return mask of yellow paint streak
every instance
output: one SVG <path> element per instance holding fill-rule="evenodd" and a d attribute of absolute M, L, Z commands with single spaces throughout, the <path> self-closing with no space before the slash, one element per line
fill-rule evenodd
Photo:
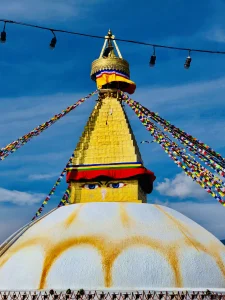
<path fill-rule="evenodd" d="M 182 277 L 180 265 L 177 251 L 176 247 L 169 247 L 167 250 L 167 256 L 169 263 L 172 268 L 174 273 L 175 283 L 175 287 L 179 288 L 183 286 L 183 282 Z"/>
<path fill-rule="evenodd" d="M 161 253 L 163 256 L 167 258 L 167 261 L 170 265 L 174 273 L 175 281 L 175 283 L 179 285 L 180 287 L 182 283 L 182 279 L 180 275 L 178 259 L 176 256 L 174 258 L 174 253 L 169 252 L 167 247 L 163 247 L 162 243 L 156 240 L 146 237 L 135 236 L 121 241 L 119 244 L 117 243 L 111 246 L 113 250 L 107 252 L 107 254 L 104 258 L 103 260 L 103 264 L 105 269 L 105 286 L 107 287 L 111 287 L 112 285 L 112 270 L 113 264 L 118 256 L 125 250 L 131 247 L 136 246 L 145 246 L 150 248 Z"/>
<path fill-rule="evenodd" d="M 187 243 L 195 247 L 196 250 L 199 251 L 199 246 L 202 248 L 202 246 L 201 244 L 199 245 L 199 242 L 194 238 L 193 238 L 188 229 L 185 225 L 184 225 L 178 220 L 167 212 L 163 210 L 163 208 L 157 205 L 154 206 L 167 217 L 172 223 L 176 225 L 179 230 L 184 236 L 186 240 Z"/>
<path fill-rule="evenodd" d="M 83 245 L 88 245 L 94 248 L 98 251 L 102 258 L 102 264 L 104 275 L 104 281 L 106 287 L 111 287 L 113 283 L 112 280 L 112 271 L 114 262 L 123 251 L 133 246 L 145 246 L 155 250 L 161 253 L 166 258 L 172 269 L 174 273 L 175 282 L 177 286 L 182 286 L 182 280 L 179 269 L 179 264 L 177 256 L 176 258 L 176 253 L 166 247 L 163 247 L 162 243 L 153 239 L 146 237 L 140 237 L 138 236 L 125 239 L 118 242 L 108 242 L 103 238 L 99 236 L 80 236 L 82 237 L 72 238 L 62 242 L 49 250 L 45 258 L 44 265 L 39 286 L 39 289 L 47 288 L 46 283 L 47 277 L 55 261 L 67 250 L 72 247 Z"/>
<path fill-rule="evenodd" d="M 103 242 L 102 238 L 94 236 L 80 236 L 82 237 L 72 238 L 64 241 L 59 244 L 54 246 L 54 249 L 49 249 L 47 254 L 45 258 L 43 269 L 39 286 L 39 289 L 44 289 L 46 284 L 46 280 L 49 272 L 53 264 L 56 260 L 62 253 L 70 248 L 75 246 L 79 246 L 83 244 L 89 245 L 97 249 L 100 253 L 103 252 Z"/>
<path fill-rule="evenodd" d="M 191 246 L 194 246 L 197 251 L 201 251 L 209 255 L 213 258 L 220 270 L 224 277 L 225 277 L 225 266 L 220 255 L 218 251 L 219 247 L 218 243 L 211 242 L 211 246 L 206 248 L 206 247 L 194 238 L 187 227 L 171 215 L 165 211 L 164 211 L 162 207 L 160 207 L 157 205 L 154 206 L 170 219 L 173 223 L 177 225 L 178 229 L 181 231 L 185 238 L 186 243 Z"/>
<path fill-rule="evenodd" d="M 48 242 L 47 239 L 41 238 L 36 237 L 20 243 L 18 241 L 18 245 L 16 244 L 15 244 L 7 251 L 6 251 L 0 259 L 0 268 L 3 267 L 6 262 L 16 253 L 25 248 L 34 246 L 35 245 L 42 245 L 47 246 Z"/>
<path fill-rule="evenodd" d="M 220 253 L 214 253 L 214 254 L 213 256 L 220 270 L 224 277 L 225 279 L 225 264 L 224 264 L 222 259 L 220 255 L 218 254 Z"/>
<path fill-rule="evenodd" d="M 120 204 L 119 207 L 121 221 L 124 227 L 128 228 L 131 227 L 132 224 L 134 224 L 134 221 L 131 219 L 126 210 L 125 204 Z"/>
<path fill-rule="evenodd" d="M 210 251 L 211 257 L 212 255 L 217 264 L 220 270 L 224 277 L 225 279 L 225 263 L 223 261 L 219 252 L 220 251 L 220 247 L 217 246 L 219 245 L 214 245 L 216 244 L 212 242 L 210 246 Z M 224 250 L 223 247 L 222 250 Z"/>
<path fill-rule="evenodd" d="M 12 246 L 0 259 L 0 268 L 16 253 L 24 248 L 39 245 L 43 246 L 45 253 L 45 257 L 43 265 L 42 273 L 39 285 L 39 289 L 47 288 L 46 283 L 49 272 L 56 261 L 63 253 L 72 247 L 86 245 L 97 250 L 101 257 L 104 276 L 105 287 L 111 287 L 113 284 L 113 280 L 112 275 L 114 262 L 122 252 L 131 247 L 138 246 L 144 246 L 154 250 L 161 254 L 166 260 L 173 271 L 174 277 L 174 285 L 177 287 L 182 287 L 183 283 L 179 258 L 180 240 L 174 242 L 169 245 L 163 241 L 141 236 L 136 236 L 114 241 L 101 236 L 82 236 L 78 237 L 73 237 L 55 244 L 49 242 L 49 238 L 42 238 L 40 237 L 32 238 L 26 241 L 19 242 Z M 178 228 L 183 234 L 185 242 L 199 251 L 209 254 L 215 261 L 225 278 L 225 267 L 223 262 L 219 253 L 220 249 L 218 243 L 214 242 L 207 248 L 196 240 L 190 233 L 187 227 L 181 223 L 168 213 L 164 211 L 161 207 L 156 206 L 171 222 L 176 224 Z M 129 216 L 123 203 L 119 207 L 121 220 L 124 227 L 128 227 L 132 225 L 133 221 Z M 72 212 L 63 224 L 68 227 L 75 221 L 80 211 L 81 206 Z"/>
<path fill-rule="evenodd" d="M 74 210 L 67 218 L 64 222 L 65 227 L 68 228 L 77 218 L 80 212 L 80 211 L 84 204 L 80 204 L 78 207 L 78 205 L 76 206 L 75 204 L 75 208 Z"/>

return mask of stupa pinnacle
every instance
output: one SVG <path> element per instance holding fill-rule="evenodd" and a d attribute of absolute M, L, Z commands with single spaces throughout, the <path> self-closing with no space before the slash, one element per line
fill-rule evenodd
<path fill-rule="evenodd" d="M 100 89 L 105 87 L 110 88 L 116 88 L 129 93 L 130 94 L 134 93 L 136 86 L 134 82 L 130 80 L 130 75 L 129 64 L 122 56 L 117 44 L 115 40 L 115 36 L 112 33 L 110 29 L 108 33 L 105 37 L 105 41 L 101 52 L 99 58 L 93 61 L 92 65 L 91 74 L 91 78 L 95 81 L 97 81 L 97 87 Z M 116 49 L 118 57 L 115 55 L 114 48 Z"/>
<path fill-rule="evenodd" d="M 155 178 L 154 174 L 144 168 L 141 156 L 133 133 L 127 117 L 122 105 L 121 100 L 120 90 L 127 91 L 131 93 L 135 90 L 135 83 L 129 79 L 130 72 L 128 62 L 122 58 L 122 55 L 110 30 L 107 35 L 101 52 L 99 58 L 92 63 L 91 77 L 97 84 L 97 86 L 100 90 L 98 101 L 91 115 L 74 153 L 72 164 L 68 169 L 67 181 L 71 183 L 71 195 L 70 199 L 71 203 L 88 202 L 146 202 L 146 194 L 151 192 L 153 187 L 153 182 Z M 116 49 L 118 56 L 115 55 L 114 48 Z"/>

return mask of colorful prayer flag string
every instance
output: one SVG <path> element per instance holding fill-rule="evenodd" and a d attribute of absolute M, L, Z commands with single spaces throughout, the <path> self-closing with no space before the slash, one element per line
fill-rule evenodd
<path fill-rule="evenodd" d="M 208 166 L 212 168 L 214 170 L 220 175 L 224 177 L 225 177 L 225 169 L 220 165 L 224 165 L 222 163 L 218 164 L 215 160 L 215 156 L 212 157 L 208 152 L 197 146 L 192 142 L 185 138 L 186 133 L 182 131 L 182 134 L 179 133 L 180 129 L 175 127 L 174 125 L 170 125 L 170 122 L 167 121 L 163 119 L 156 114 L 150 111 L 141 105 L 137 102 L 131 99 L 126 95 L 124 94 L 124 100 L 128 105 L 132 107 L 133 106 L 138 113 L 139 110 L 144 113 L 146 117 L 150 118 L 154 121 L 161 125 L 164 129 L 164 131 L 171 133 L 174 138 L 178 140 L 191 152 Z M 216 180 L 220 182 L 220 184 L 225 186 L 225 184 L 222 180 L 211 173 L 211 175 L 214 179 L 211 180 Z M 158 118 L 154 118 L 154 116 L 157 116 Z M 162 120 L 162 122 L 160 121 L 158 120 Z M 221 156 L 222 160 L 225 160 L 222 158 Z M 196 140 L 198 139 L 193 138 Z"/>
<path fill-rule="evenodd" d="M 220 197 L 225 195 L 225 190 L 221 183 L 215 179 L 213 174 L 198 163 L 191 155 L 186 153 L 185 149 L 179 147 L 175 142 L 171 141 L 169 137 L 165 134 L 153 123 L 147 119 L 147 117 L 134 103 L 125 101 L 134 111 L 142 123 L 151 134 L 154 138 L 155 142 L 159 143 L 164 150 L 175 163 L 184 170 L 185 174 L 189 176 L 195 181 L 218 201 L 225 206 L 225 201 Z M 214 192 L 213 189 L 215 189 L 218 193 Z"/>
<path fill-rule="evenodd" d="M 43 202 L 41 206 L 37 211 L 32 220 L 33 221 L 38 217 L 39 217 L 42 212 L 44 208 L 48 203 L 51 198 L 51 197 L 55 192 L 57 187 L 61 182 L 66 173 L 67 168 L 70 163 L 71 165 L 72 160 L 74 156 L 74 154 L 73 153 L 69 160 L 66 166 L 63 170 L 55 183 L 50 191 L 48 195 Z M 64 195 L 61 201 L 64 199 L 65 193 Z"/>
<path fill-rule="evenodd" d="M 184 143 L 188 144 L 191 148 L 195 149 L 199 154 L 204 154 L 206 157 L 206 155 L 215 161 L 218 169 L 219 166 L 221 170 L 225 168 L 225 160 L 219 153 L 215 151 L 211 148 L 209 146 L 193 137 L 182 130 L 176 127 L 169 122 L 160 117 L 158 114 L 151 111 L 137 102 L 129 98 L 129 96 L 123 93 L 122 92 L 123 98 L 123 99 L 129 106 L 133 104 L 135 105 L 137 109 L 139 109 L 148 117 L 159 124 L 164 127 L 164 130 L 173 133 L 174 137 L 180 138 L 183 142 Z M 222 171 L 225 172 L 225 170 Z"/>
<path fill-rule="evenodd" d="M 199 168 L 194 165 L 195 161 L 193 161 L 183 154 L 181 150 L 177 147 L 172 146 L 171 143 L 170 143 L 163 138 L 163 136 L 157 135 L 157 132 L 153 133 L 155 129 L 151 130 L 151 126 L 148 126 L 147 129 L 148 130 L 152 132 L 156 142 L 159 143 L 164 150 L 169 156 L 172 160 L 173 159 L 176 164 L 183 169 L 183 171 L 195 181 L 209 193 L 218 201 L 223 205 L 225 205 L 225 201 L 221 199 L 221 197 L 219 196 L 224 196 L 224 189 L 223 191 L 219 188 L 220 186 L 218 183 L 213 185 L 210 181 L 209 175 L 207 178 L 207 172 L 202 172 Z M 218 193 L 213 192 L 213 188 L 221 194 L 220 195 L 216 194 Z M 183 163 L 179 160 L 182 159 Z M 208 172 L 208 176 L 209 174 L 211 172 Z"/>
<path fill-rule="evenodd" d="M 80 99 L 74 104 L 68 107 L 60 113 L 56 115 L 46 122 L 41 125 L 38 126 L 28 133 L 9 144 L 5 147 L 0 149 L 0 161 L 5 159 L 10 153 L 13 153 L 28 142 L 29 141 L 35 136 L 38 136 L 41 132 L 45 130 L 55 123 L 57 121 L 66 115 L 82 103 L 87 99 L 94 95 L 98 93 L 98 89 L 85 97 Z"/>
<path fill-rule="evenodd" d="M 204 164 L 205 164 L 210 167 L 220 175 L 224 177 L 225 177 L 224 169 L 214 161 L 214 157 L 212 157 L 204 151 L 201 151 L 201 149 L 197 149 L 196 147 L 193 147 L 193 143 L 191 143 L 178 134 L 176 134 L 172 131 L 174 130 L 169 129 L 164 125 L 165 126 L 162 125 L 164 129 L 164 131 L 166 131 L 172 134 L 172 136 L 178 140 L 191 152 L 198 158 L 204 162 Z M 214 182 L 215 180 L 221 184 L 219 185 L 221 185 L 225 186 L 225 184 L 221 179 L 217 177 L 212 173 L 210 173 L 211 181 Z"/>
<path fill-rule="evenodd" d="M 62 206 L 68 205 L 66 204 L 69 203 L 69 199 L 71 190 L 71 186 L 69 183 L 68 187 L 65 192 L 61 200 L 60 201 L 59 206 L 58 204 L 58 208 Z"/>

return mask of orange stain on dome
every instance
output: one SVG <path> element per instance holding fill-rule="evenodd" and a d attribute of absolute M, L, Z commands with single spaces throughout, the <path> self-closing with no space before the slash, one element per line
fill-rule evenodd
<path fill-rule="evenodd" d="M 122 252 L 127 249 L 134 246 L 145 246 L 150 248 L 161 253 L 166 258 L 172 269 L 174 273 L 175 282 L 178 287 L 182 286 L 182 281 L 179 264 L 178 258 L 175 258 L 176 254 L 168 249 L 168 248 L 162 245 L 162 243 L 156 240 L 146 237 L 135 236 L 130 238 L 123 239 L 119 241 L 113 242 L 111 241 L 107 242 L 104 237 L 96 236 L 80 236 L 82 237 L 72 238 L 64 241 L 52 248 L 48 250 L 47 254 L 45 258 L 44 265 L 39 286 L 39 289 L 43 289 L 47 287 L 46 286 L 47 277 L 55 261 L 67 250 L 72 247 L 83 245 L 89 245 L 98 251 L 101 256 L 102 260 L 102 264 L 104 275 L 104 281 L 106 287 L 111 287 L 113 283 L 112 274 L 113 265 L 115 261 Z"/>
<path fill-rule="evenodd" d="M 126 210 L 125 203 L 124 205 L 120 203 L 119 206 L 120 216 L 123 226 L 127 228 L 131 227 L 133 223 L 134 224 L 135 223 L 128 214 Z"/>
<path fill-rule="evenodd" d="M 105 287 L 111 287 L 113 284 L 113 266 L 115 261 L 119 256 L 124 251 L 131 247 L 137 246 L 142 247 L 147 247 L 161 254 L 167 261 L 174 273 L 174 283 L 176 287 L 182 287 L 183 283 L 181 269 L 179 259 L 179 255 L 181 240 L 169 244 L 162 241 L 142 236 L 135 236 L 114 241 L 101 236 L 79 236 L 81 237 L 70 238 L 61 242 L 58 244 L 49 243 L 49 239 L 47 238 L 36 237 L 26 241 L 18 242 L 18 245 L 13 245 L 0 259 L 0 268 L 16 253 L 24 248 L 36 245 L 41 245 L 45 251 L 45 255 L 42 272 L 39 285 L 39 289 L 43 289 L 47 287 L 46 284 L 47 278 L 52 267 L 57 259 L 67 250 L 72 247 L 83 245 L 88 245 L 97 250 L 101 257 L 102 261 L 102 267 L 104 275 L 104 279 Z M 171 222 L 176 224 L 178 228 L 182 233 L 184 237 L 184 242 L 188 245 L 208 254 L 213 258 L 225 278 L 225 267 L 219 253 L 219 249 L 213 241 L 211 246 L 207 248 L 199 242 L 192 236 L 187 227 L 161 208 L 161 207 L 156 206 Z M 129 216 L 124 206 L 125 205 L 120 205 L 120 216 L 122 223 L 125 227 L 131 226 L 133 221 Z M 71 213 L 64 223 L 66 226 L 70 226 L 76 219 L 81 209 L 77 209 Z"/>
<path fill-rule="evenodd" d="M 91 236 L 82 236 L 75 238 L 71 238 L 61 242 L 59 244 L 54 246 L 53 248 L 49 248 L 44 261 L 44 264 L 40 281 L 39 288 L 40 289 L 44 289 L 46 284 L 47 277 L 52 266 L 55 261 L 59 258 L 61 254 L 70 248 L 76 246 L 85 245 L 89 245 L 95 248 L 101 253 L 103 250 L 103 245 L 104 241 L 101 237 Z"/>
<path fill-rule="evenodd" d="M 174 244 L 172 247 L 168 247 L 167 250 L 167 257 L 170 265 L 173 269 L 175 281 L 175 286 L 178 287 L 182 287 L 183 285 L 183 283 L 181 271 L 177 250 L 177 248 Z"/>
<path fill-rule="evenodd" d="M 220 254 L 219 253 L 219 249 L 218 245 L 216 246 L 213 242 L 210 246 L 210 255 L 213 256 L 217 264 L 217 265 L 219 268 L 225 279 L 225 264 L 222 259 Z"/>
<path fill-rule="evenodd" d="M 80 204 L 79 206 L 75 207 L 74 211 L 70 214 L 64 222 L 65 227 L 67 228 L 75 221 L 79 214 L 84 204 Z"/>
<path fill-rule="evenodd" d="M 20 243 L 17 244 L 19 245 L 14 245 L 7 251 L 0 257 L 0 268 L 16 253 L 25 248 L 34 246 L 38 244 L 47 246 L 48 244 L 48 240 L 44 238 L 38 237 L 36 237 Z"/>
<path fill-rule="evenodd" d="M 218 251 L 219 246 L 218 243 L 211 242 L 211 246 L 207 248 L 193 237 L 188 228 L 178 220 L 174 218 L 174 217 L 157 205 L 155 205 L 157 209 L 161 211 L 164 215 L 166 215 L 169 220 L 173 223 L 177 225 L 178 229 L 181 231 L 185 238 L 185 242 L 189 245 L 194 247 L 197 251 L 201 251 L 209 255 L 213 258 L 220 270 L 224 277 L 225 277 L 225 264 L 224 264 L 220 255 Z"/>
<path fill-rule="evenodd" d="M 167 212 L 161 207 L 157 205 L 154 206 L 161 212 L 170 220 L 172 224 L 175 224 L 178 229 L 184 236 L 186 241 L 189 245 L 194 246 L 197 251 L 201 250 L 199 249 L 200 247 L 202 251 L 203 246 L 205 249 L 205 247 L 198 242 L 195 238 L 193 238 L 187 227 L 184 225 L 174 217 Z"/>

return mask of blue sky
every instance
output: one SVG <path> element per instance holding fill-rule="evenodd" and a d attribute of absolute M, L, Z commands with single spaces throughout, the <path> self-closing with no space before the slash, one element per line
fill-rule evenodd
<path fill-rule="evenodd" d="M 0 147 L 23 135 L 90 92 L 95 90 L 95 84 L 89 78 L 91 62 L 99 56 L 103 40 L 61 34 L 57 34 L 57 45 L 54 51 L 50 51 L 48 46 L 52 37 L 52 33 L 33 29 L 7 24 L 7 43 L 0 46 Z M 0 17 L 47 26 L 104 36 L 110 27 L 116 37 L 184 47 L 224 50 L 225 42 L 225 1 L 193 1 L 167 0 L 150 1 L 144 0 L 134 1 L 122 0 L 118 1 L 98 0 L 74 0 L 1 0 L 1 12 Z M 157 61 L 155 68 L 149 68 L 148 63 L 152 51 L 151 47 L 122 43 L 118 43 L 123 56 L 130 62 L 131 78 L 138 86 L 133 98 L 184 130 L 204 141 L 225 156 L 225 103 L 224 99 L 225 89 L 225 56 L 192 53 L 192 65 L 188 71 L 182 67 L 187 53 L 160 49 L 156 49 Z M 78 141 L 84 126 L 95 103 L 93 99 L 88 101 L 16 152 L 0 163 L 0 241 L 4 240 L 11 233 L 30 220 L 62 170 Z M 140 149 L 147 167 L 156 173 L 155 191 L 149 196 L 148 203 L 158 203 L 169 206 L 183 213 L 205 227 L 219 238 L 225 238 L 224 230 L 225 222 L 225 209 L 196 184 L 187 178 L 167 156 L 157 144 L 140 144 Z M 150 135 L 127 107 L 127 112 L 138 143 L 142 140 L 152 140 Z M 66 186 L 62 183 L 45 212 L 57 205 Z"/>

